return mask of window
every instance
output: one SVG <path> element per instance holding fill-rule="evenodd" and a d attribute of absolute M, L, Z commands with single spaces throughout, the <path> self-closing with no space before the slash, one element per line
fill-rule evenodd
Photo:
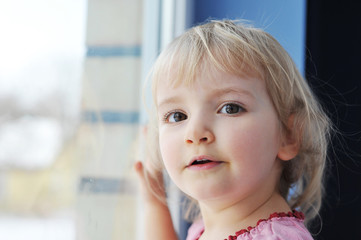
<path fill-rule="evenodd" d="M 68 0 L 54 1 L 37 0 L 23 1 L 1 1 L 0 6 L 0 28 L 2 32 L 0 43 L 0 110 L 0 236 L 10 240 L 29 239 L 29 235 L 34 239 L 75 239 L 75 221 L 73 206 L 76 200 L 75 192 L 77 159 L 73 154 L 73 144 L 79 119 L 79 111 L 81 100 L 81 79 L 84 48 L 86 2 L 82 0 L 72 1 Z"/>

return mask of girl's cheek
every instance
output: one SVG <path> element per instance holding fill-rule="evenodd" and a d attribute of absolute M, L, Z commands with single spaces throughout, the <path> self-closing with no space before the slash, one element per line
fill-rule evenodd
<path fill-rule="evenodd" d="M 159 141 L 160 151 L 164 164 L 169 172 L 170 172 L 174 169 L 172 168 L 176 168 L 180 167 L 178 165 L 182 163 L 181 157 L 182 155 L 182 148 L 183 150 L 181 139 L 182 137 L 180 133 L 172 129 L 167 129 L 166 131 L 160 132 Z"/>
<path fill-rule="evenodd" d="M 163 159 L 163 161 L 167 161 L 169 158 L 172 152 L 174 152 L 174 139 L 172 139 L 169 135 L 171 134 L 165 133 L 160 133 L 159 140 L 160 151 Z"/>

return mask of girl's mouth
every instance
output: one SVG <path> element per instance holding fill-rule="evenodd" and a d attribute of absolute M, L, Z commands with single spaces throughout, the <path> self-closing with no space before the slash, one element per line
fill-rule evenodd
<path fill-rule="evenodd" d="M 205 170 L 210 169 L 219 165 L 223 162 L 219 161 L 217 161 L 204 156 L 200 156 L 193 159 L 192 160 L 188 165 L 187 168 L 193 170 Z"/>
<path fill-rule="evenodd" d="M 204 164 L 212 162 L 211 160 L 206 159 L 202 159 L 200 160 L 196 160 L 191 163 L 191 166 L 197 165 Z"/>

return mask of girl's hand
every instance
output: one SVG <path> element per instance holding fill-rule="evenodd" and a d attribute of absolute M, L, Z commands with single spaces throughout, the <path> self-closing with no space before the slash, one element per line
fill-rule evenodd
<path fill-rule="evenodd" d="M 143 199 L 144 200 L 146 204 L 161 204 L 166 205 L 166 200 L 165 202 L 166 196 L 164 186 L 163 178 L 163 174 L 161 172 L 157 171 L 152 171 L 152 173 L 147 169 L 141 161 L 137 161 L 134 165 L 134 168 L 137 174 L 137 176 L 141 186 L 141 191 Z"/>
<path fill-rule="evenodd" d="M 151 174 L 149 172 L 144 166 L 142 162 L 139 161 L 134 164 L 134 167 L 141 185 L 141 191 L 145 204 L 144 218 L 145 222 L 145 229 L 144 238 L 147 240 L 177 240 L 178 238 L 175 230 L 173 224 L 170 212 L 167 205 L 165 195 L 164 185 L 163 180 L 163 176 L 161 172 L 155 172 Z"/>

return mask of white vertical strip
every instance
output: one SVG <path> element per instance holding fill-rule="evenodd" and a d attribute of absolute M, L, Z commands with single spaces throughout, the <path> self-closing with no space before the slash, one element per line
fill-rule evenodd
<path fill-rule="evenodd" d="M 140 115 L 140 132 L 147 122 L 148 120 L 147 111 L 144 105 L 144 102 L 150 103 L 151 99 L 150 88 L 145 86 L 147 79 L 147 77 L 154 62 L 159 53 L 160 33 L 160 25 L 161 17 L 160 8 L 161 0 L 143 0 L 143 37 L 142 42 L 141 63 L 142 61 L 141 79 L 142 83 L 141 84 L 140 94 L 141 98 Z M 137 227 L 136 240 L 145 240 L 144 231 L 144 211 L 141 196 L 137 197 Z M 144 160 L 144 139 L 140 138 L 138 160 Z M 143 97 L 145 101 L 143 101 Z"/>
<path fill-rule="evenodd" d="M 162 25 L 161 34 L 161 50 L 165 48 L 167 44 L 171 42 L 174 37 L 175 25 L 175 8 L 176 4 L 175 0 L 163 0 L 162 3 L 162 11 L 161 16 L 162 14 L 162 18 L 161 27 Z"/>
<path fill-rule="evenodd" d="M 153 64 L 159 53 L 160 49 L 159 50 L 161 31 L 160 27 L 161 17 L 160 8 L 161 0 L 144 0 L 143 4 L 143 31 L 142 46 L 141 57 L 142 67 L 141 78 L 142 82 L 140 92 L 141 90 L 141 104 L 140 123 L 143 125 L 147 123 L 148 119 L 147 115 L 148 115 L 144 105 L 143 97 L 146 97 L 145 101 L 150 104 L 151 100 L 150 93 L 150 88 L 143 89 L 147 80 L 147 78 Z"/>
<path fill-rule="evenodd" d="M 174 33 L 174 37 L 176 37 L 180 35 L 185 31 L 186 27 L 186 20 L 188 16 L 187 15 L 187 3 L 189 4 L 187 0 L 179 0 L 175 2 L 175 22 L 174 27 L 175 25 Z"/>

